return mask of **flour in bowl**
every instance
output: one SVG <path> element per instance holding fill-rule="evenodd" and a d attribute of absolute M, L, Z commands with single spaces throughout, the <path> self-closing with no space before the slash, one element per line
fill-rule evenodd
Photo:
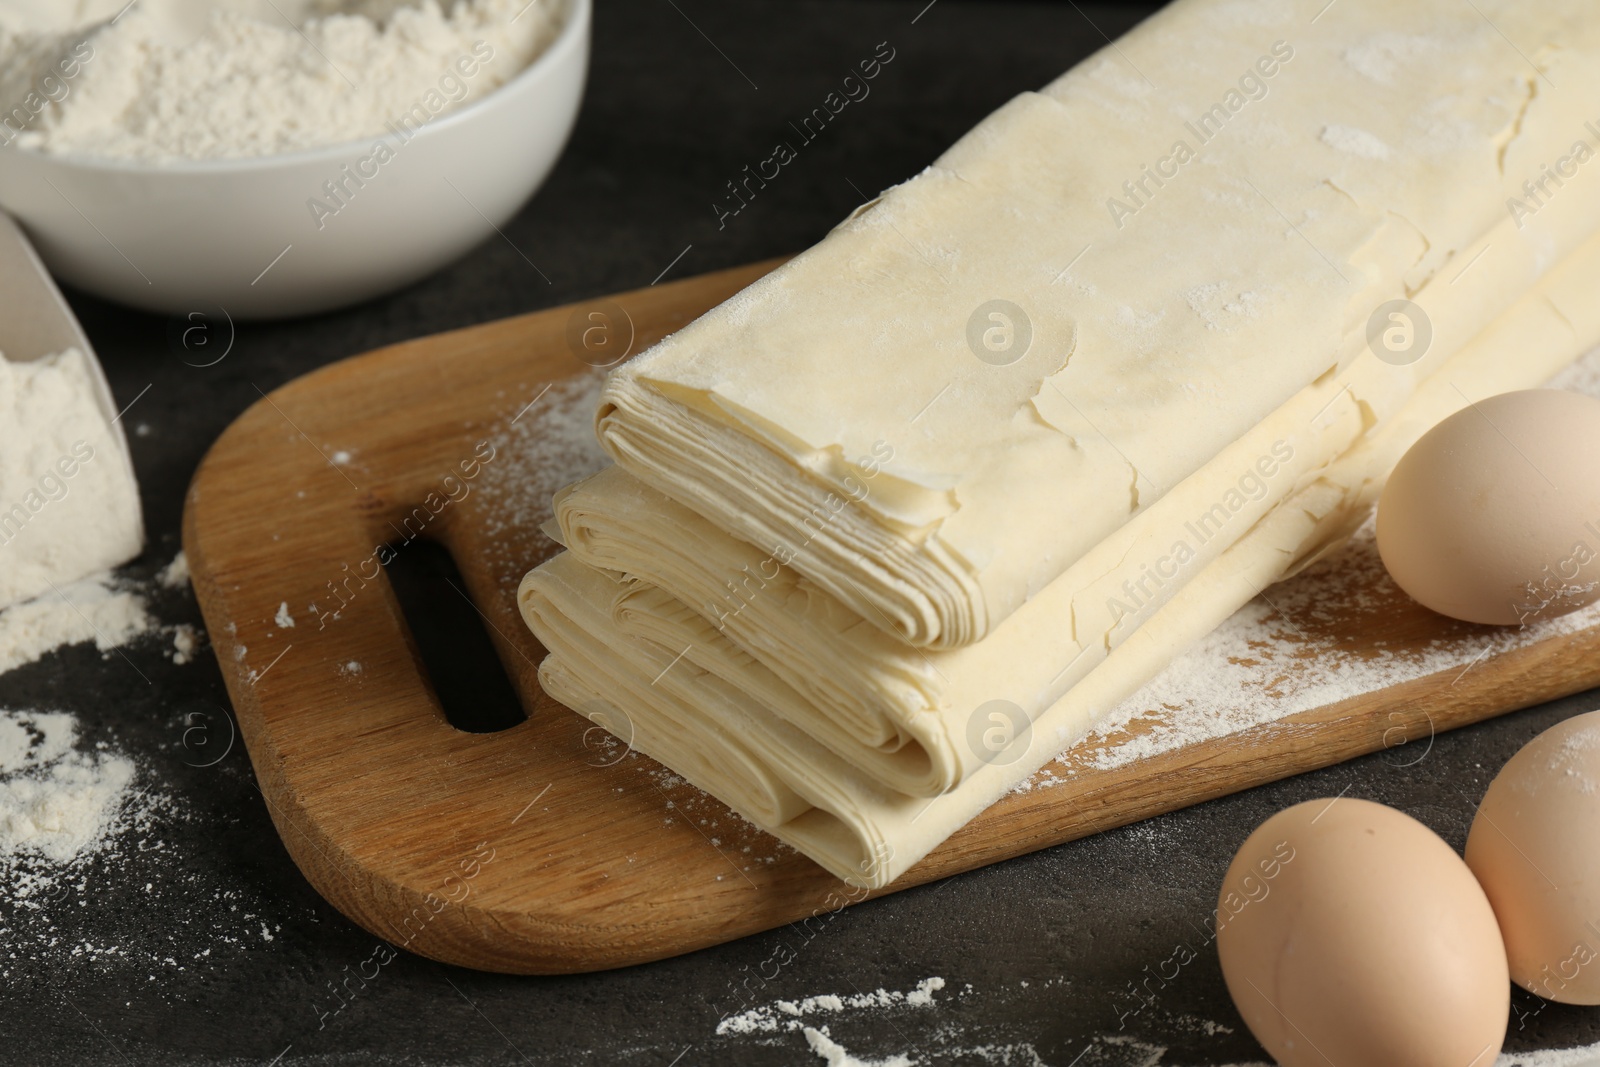
<path fill-rule="evenodd" d="M 527 67 L 556 38 L 561 0 L 419 0 L 115 0 L 0 0 L 0 144 L 50 153 L 154 162 L 267 156 L 378 136 L 396 125 L 410 130 L 489 93 Z"/>

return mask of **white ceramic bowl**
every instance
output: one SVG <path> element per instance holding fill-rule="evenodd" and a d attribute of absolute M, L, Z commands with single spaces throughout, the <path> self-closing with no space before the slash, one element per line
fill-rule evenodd
<path fill-rule="evenodd" d="M 407 285 L 459 257 L 510 219 L 545 179 L 567 141 L 581 101 L 589 54 L 591 0 L 567 0 L 560 34 L 530 66 L 487 96 L 430 121 L 383 164 L 367 163 L 361 170 L 373 174 L 337 213 L 316 218 L 308 201 L 325 197 L 323 184 L 370 157 L 378 137 L 295 153 L 242 160 L 188 161 L 158 165 L 0 149 L 0 207 L 20 220 L 46 264 L 58 278 L 92 293 L 133 306 L 180 316 L 222 310 L 234 318 L 265 318 L 307 313 L 345 305 Z"/>

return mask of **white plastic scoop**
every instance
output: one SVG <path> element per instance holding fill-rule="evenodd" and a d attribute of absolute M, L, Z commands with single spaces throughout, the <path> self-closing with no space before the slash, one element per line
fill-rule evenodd
<path fill-rule="evenodd" d="M 9 216 L 0 212 L 0 356 L 9 363 L 26 364 L 75 349 L 82 353 L 82 372 L 72 379 L 87 390 L 105 425 L 96 427 L 87 405 L 81 404 L 83 437 L 57 453 L 33 440 L 26 417 L 20 421 L 22 441 L 11 445 L 12 456 L 0 456 L 0 608 L 125 561 L 138 553 L 143 535 L 132 459 L 113 394 L 87 337 L 23 232 Z M 20 428 L 0 425 L 0 441 Z"/>
<path fill-rule="evenodd" d="M 132 472 L 131 460 L 113 396 L 101 366 L 72 311 L 19 226 L 6 214 L 0 211 L 0 355 L 11 362 L 27 362 L 75 347 L 84 353 L 91 370 L 99 403 L 107 420 L 112 425 L 130 476 Z"/>

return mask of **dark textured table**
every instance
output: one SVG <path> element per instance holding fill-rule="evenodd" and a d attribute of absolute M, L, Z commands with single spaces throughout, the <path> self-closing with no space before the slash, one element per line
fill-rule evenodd
<path fill-rule="evenodd" d="M 874 1061 L 902 1055 L 920 1064 L 1211 1065 L 1262 1059 L 1227 998 L 1204 925 L 1231 852 L 1255 825 L 1286 804 L 1342 791 L 1399 806 L 1461 847 L 1477 797 L 1500 764 L 1543 727 L 1597 702 L 1589 694 L 1436 738 L 1424 758 L 1384 753 L 843 911 L 811 938 L 790 927 L 677 959 L 619 972 L 561 978 L 513 978 L 468 972 L 388 951 L 314 894 L 278 842 L 241 746 L 204 768 L 223 741 L 225 692 L 208 645 L 194 664 L 174 665 L 154 638 L 111 656 L 76 646 L 0 678 L 0 706 L 73 711 L 89 744 L 102 741 L 134 758 L 147 799 L 141 823 L 56 890 L 26 907 L 0 894 L 0 1062 L 69 1064 L 231 1063 L 820 1065 L 799 1031 L 716 1034 L 751 975 L 760 1000 L 910 990 L 933 975 L 945 979 L 932 1005 L 809 1015 L 855 1056 Z M 779 4 L 731 0 L 600 0 L 590 89 L 572 145 L 546 186 L 504 232 L 437 276 L 385 299 L 319 318 L 241 326 L 229 357 L 208 369 L 189 366 L 167 320 L 72 296 L 124 405 L 149 523 L 150 550 L 126 573 L 147 581 L 176 551 L 183 490 L 208 444 L 259 394 L 323 364 L 382 344 L 801 249 L 876 190 L 912 175 L 972 124 L 1020 90 L 1037 87 L 1131 25 L 1147 8 L 1103 5 L 834 0 Z M 737 216 L 717 220 L 725 187 L 883 42 L 895 52 L 864 100 L 851 105 Z M 1600 1011 L 1541 1004 L 1518 993 L 1507 1048 L 1571 1047 L 1600 1040 Z M 201 621 L 189 593 L 154 589 L 151 606 L 164 623 Z M 215 729 L 208 751 L 190 730 L 198 721 Z"/>

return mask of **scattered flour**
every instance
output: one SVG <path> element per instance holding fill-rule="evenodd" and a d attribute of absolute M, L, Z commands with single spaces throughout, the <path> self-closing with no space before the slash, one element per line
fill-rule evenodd
<path fill-rule="evenodd" d="M 1453 623 L 1448 634 L 1422 650 L 1390 648 L 1373 639 L 1397 613 L 1412 609 L 1407 597 L 1388 577 L 1378 554 L 1370 520 L 1340 552 L 1246 605 L 1205 638 L 1172 661 L 1165 670 L 1101 721 L 1093 733 L 1028 782 L 1030 788 L 1066 781 L 1052 768 L 1107 770 L 1159 754 L 1273 723 L 1286 717 L 1433 674 L 1454 671 L 1442 684 L 1452 684 L 1490 655 L 1600 623 L 1600 603 L 1560 618 L 1544 620 L 1520 629 L 1494 629 Z"/>
<path fill-rule="evenodd" d="M 663 827 L 675 826 L 680 819 L 693 823 L 709 834 L 715 832 L 722 843 L 715 846 L 724 858 L 737 864 L 741 872 L 746 874 L 763 866 L 776 864 L 781 857 L 797 855 L 796 850 L 724 806 L 702 790 L 663 766 L 635 751 L 622 739 L 597 726 L 585 726 L 578 743 L 592 754 L 587 761 L 593 766 L 626 765 L 634 770 L 643 787 L 664 798 Z"/>
<path fill-rule="evenodd" d="M 1404 34 L 1386 31 L 1373 34 L 1361 43 L 1346 50 L 1342 58 L 1355 71 L 1380 84 L 1392 84 L 1396 75 L 1402 70 L 1415 65 L 1418 61 L 1451 45 L 1450 40 L 1437 36 Z"/>
<path fill-rule="evenodd" d="M 186 553 L 180 550 L 169 563 L 157 574 L 157 581 L 162 587 L 175 590 L 187 587 L 190 583 L 191 577 Z"/>
<path fill-rule="evenodd" d="M 194 626 L 185 623 L 174 626 L 172 630 L 173 642 L 172 661 L 178 665 L 184 665 L 192 661 L 199 647 L 199 640 L 197 632 Z"/>
<path fill-rule="evenodd" d="M 985 1065 L 989 1067 L 1048 1067 L 1032 1043 L 1008 1039 L 997 1027 L 969 1013 L 965 1023 L 933 1014 L 919 1015 L 909 1027 L 896 1024 L 892 1027 L 911 1049 L 884 1057 L 871 1059 L 851 1052 L 816 1015 L 826 1015 L 830 1025 L 844 1026 L 856 1020 L 846 1014 L 853 1009 L 877 1012 L 890 1007 L 929 1009 L 951 1005 L 976 995 L 970 984 L 935 1003 L 933 994 L 947 988 L 943 978 L 928 978 L 907 993 L 893 993 L 880 989 L 873 993 L 846 995 L 823 994 L 794 1001 L 774 1001 L 770 1006 L 724 1020 L 716 1032 L 733 1042 L 741 1038 L 766 1047 L 795 1039 L 767 1036 L 773 1033 L 798 1034 L 811 1052 L 832 1067 L 909 1067 L 940 1064 Z M 1099 1038 L 1101 1045 L 1117 1045 L 1123 1037 Z M 917 1036 L 905 1039 L 908 1030 Z"/>
<path fill-rule="evenodd" d="M 873 992 L 844 995 L 822 994 L 797 1001 L 781 1000 L 721 1020 L 716 1030 L 717 1035 L 800 1030 L 805 1026 L 800 1020 L 807 1015 L 842 1013 L 849 1010 L 882 1009 L 903 1006 L 923 1008 L 935 1006 L 933 994 L 946 986 L 942 977 L 931 977 L 922 981 L 910 992 L 890 991 L 881 988 Z"/>
<path fill-rule="evenodd" d="M 1502 1053 L 1495 1061 L 1492 1067 L 1600 1067 L 1600 1044 L 1580 1048 L 1516 1053 Z M 1163 1057 L 1166 1051 L 1164 1047 L 1142 1043 L 1118 1036 L 1098 1039 L 1101 1043 L 1134 1048 L 1153 1057 L 1144 1062 L 1151 1067 L 1166 1067 Z M 1269 1062 L 1251 1061 L 1228 1066 L 1230 1067 L 1273 1067 Z M 1184 1067 L 1180 1063 L 1170 1067 Z"/>
<path fill-rule="evenodd" d="M 161 786 L 159 768 L 144 766 L 86 721 L 65 712 L 0 709 L 0 986 L 43 992 L 55 986 L 70 993 L 84 965 L 141 985 L 167 973 L 214 966 L 257 949 L 281 931 L 282 901 L 247 885 L 198 854 L 176 855 L 170 833 L 175 824 L 206 818 L 208 831 L 218 831 L 214 813 L 191 808 Z M 156 631 L 138 594 L 103 576 L 63 589 L 111 642 Z M 0 613 L 0 643 L 16 661 L 18 634 L 28 637 L 28 655 L 76 640 L 99 639 L 91 630 L 60 625 L 23 625 L 83 618 L 62 606 L 31 603 Z M 174 710 L 168 736 L 172 744 L 189 750 L 202 721 Z M 202 641 L 194 626 L 172 626 L 175 662 L 186 662 Z M 231 764 L 207 771 L 239 786 L 240 756 Z M 120 676 L 124 666 L 107 668 Z"/>
<path fill-rule="evenodd" d="M 957 1063 L 966 1063 L 974 1060 L 995 1067 L 1052 1067 L 1039 1056 L 1034 1044 L 1026 1042 L 1008 1044 L 988 1043 L 953 1047 L 949 1050 Z"/>
<path fill-rule="evenodd" d="M 1244 325 L 1244 320 L 1257 320 L 1282 291 L 1274 287 L 1267 287 L 1260 291 L 1236 291 L 1225 289 L 1219 282 L 1194 286 L 1183 294 L 1189 307 L 1204 323 L 1208 330 L 1231 331 Z"/>
<path fill-rule="evenodd" d="M 279 627 L 285 629 L 290 628 L 294 628 L 296 624 L 287 601 L 282 601 L 274 617 L 274 623 Z"/>
<path fill-rule="evenodd" d="M 593 421 L 605 375 L 600 371 L 586 370 L 547 386 L 543 383 L 530 387 L 526 398 L 508 407 L 503 423 L 488 437 L 496 452 L 494 460 L 484 465 L 478 488 L 494 502 L 479 513 L 494 516 L 485 523 L 493 545 L 488 561 L 500 586 L 513 593 L 540 550 L 547 556 L 551 544 L 540 531 L 552 518 L 552 497 L 556 491 L 603 468 L 609 462 L 594 436 Z"/>
<path fill-rule="evenodd" d="M 1027 1042 L 1009 1042 L 979 1015 L 964 1022 L 949 1019 L 917 1025 L 915 1043 L 908 1051 L 881 1058 L 867 1058 L 853 1053 L 820 1022 L 800 1021 L 808 1016 L 827 1015 L 832 1022 L 843 1023 L 849 1009 L 875 1009 L 893 1006 L 934 1006 L 933 994 L 946 988 L 945 980 L 931 977 L 906 994 L 879 991 L 849 996 L 824 994 L 791 1001 L 776 1000 L 771 1005 L 723 1020 L 716 1034 L 735 1038 L 748 1035 L 767 1046 L 776 1039 L 761 1036 L 778 1032 L 799 1033 L 810 1052 L 831 1067 L 931 1067 L 935 1064 L 984 1064 L 990 1067 L 1047 1067 L 1034 1046 Z M 1184 1060 L 1169 1059 L 1167 1046 L 1129 1033 L 1108 1033 L 1089 1038 L 1081 1049 L 1068 1050 L 1065 1062 L 1089 1064 L 1113 1062 L 1130 1067 L 1199 1067 Z M 1501 1054 L 1492 1067 L 1600 1067 L 1599 1044 L 1582 1048 Z M 1234 1032 L 1230 1027 L 1197 1017 L 1185 1017 L 1194 1032 L 1209 1035 Z M 1232 1064 L 1228 1067 L 1271 1067 L 1270 1063 L 1254 1060 Z M 963 1002 L 976 995 L 970 984 L 954 996 Z"/>
<path fill-rule="evenodd" d="M 830 1038 L 826 1026 L 820 1030 L 805 1026 L 803 1034 L 811 1050 L 826 1062 L 829 1067 L 913 1067 L 917 1062 L 902 1054 L 881 1060 L 865 1060 L 850 1055 L 847 1050 Z"/>
<path fill-rule="evenodd" d="M 35 599 L 14 605 L 0 612 L 0 674 L 35 661 L 62 645 L 93 641 L 102 652 L 113 650 L 150 631 L 154 626 L 143 598 L 137 592 L 119 587 L 111 575 L 98 575 L 60 588 Z"/>
<path fill-rule="evenodd" d="M 98 848 L 108 834 L 135 773 L 129 759 L 115 754 L 90 754 L 77 751 L 77 721 L 66 713 L 0 711 L 0 871 L 9 877 L 12 894 L 28 895 L 42 884 L 41 877 L 18 878 L 16 869 L 31 859 L 42 859 L 53 865 L 69 865 Z"/>
<path fill-rule="evenodd" d="M 123 0 L 8 0 L 0 5 L 0 102 L 28 116 L 22 130 L 0 125 L 0 143 L 40 151 L 144 161 L 257 157 L 376 137 L 401 126 L 412 129 L 495 90 L 531 63 L 554 40 L 560 22 L 557 0 L 290 0 L 143 0 L 135 5 Z"/>
<path fill-rule="evenodd" d="M 1090 1048 L 1099 1046 L 1098 1052 L 1109 1048 L 1117 1050 L 1115 1057 L 1116 1062 L 1131 1067 L 1160 1067 L 1167 1050 L 1164 1046 L 1151 1044 L 1129 1035 L 1120 1034 L 1101 1037 L 1091 1043 Z M 1240 1065 L 1240 1067 L 1270 1067 L 1270 1065 Z"/>
<path fill-rule="evenodd" d="M 264 921 L 266 914 L 283 915 L 283 902 L 239 883 L 198 854 L 176 855 L 167 834 L 175 824 L 205 818 L 157 786 L 153 774 L 69 713 L 0 710 L 0 984 L 41 993 L 54 986 L 70 992 L 86 964 L 140 986 L 161 974 L 214 966 L 258 948 L 281 930 L 281 923 Z"/>

